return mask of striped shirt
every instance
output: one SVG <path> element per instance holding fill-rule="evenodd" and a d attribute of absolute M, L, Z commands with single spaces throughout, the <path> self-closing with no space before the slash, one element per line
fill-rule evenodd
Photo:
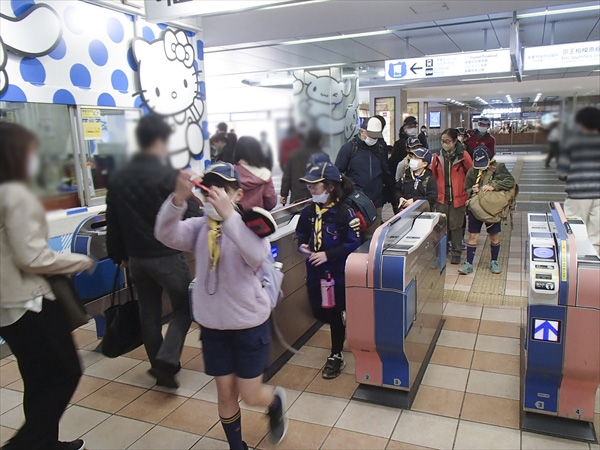
<path fill-rule="evenodd" d="M 565 148 L 559 159 L 558 168 L 558 172 L 561 177 L 566 177 L 566 186 L 565 188 L 568 198 L 575 199 L 600 199 L 600 134 L 578 134 L 567 141 Z"/>

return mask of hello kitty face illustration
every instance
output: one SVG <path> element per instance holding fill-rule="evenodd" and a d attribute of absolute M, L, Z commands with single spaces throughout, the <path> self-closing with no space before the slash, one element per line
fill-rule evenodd
<path fill-rule="evenodd" d="M 177 115 L 191 108 L 198 95 L 198 72 L 194 66 L 195 55 L 193 46 L 189 43 L 187 37 L 183 31 L 174 32 L 170 30 L 166 30 L 162 39 L 157 40 L 150 43 L 142 39 L 135 39 L 133 43 L 133 53 L 139 67 L 140 93 L 147 107 L 155 113 L 165 116 Z"/>
<path fill-rule="evenodd" d="M 344 84 L 333 79 L 329 76 L 315 76 L 308 72 L 306 72 L 304 76 L 304 81 L 306 85 L 306 92 L 309 98 L 322 103 L 333 104 L 338 104 L 342 102 L 344 97 Z"/>

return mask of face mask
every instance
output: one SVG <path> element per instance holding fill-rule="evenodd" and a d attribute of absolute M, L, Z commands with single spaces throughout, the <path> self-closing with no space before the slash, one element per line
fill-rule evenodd
<path fill-rule="evenodd" d="M 327 201 L 329 197 L 329 193 L 325 192 L 321 194 L 312 194 L 313 201 L 316 203 L 325 204 Z"/>
<path fill-rule="evenodd" d="M 409 166 L 410 168 L 413 172 L 419 170 L 421 167 L 421 161 L 418 159 L 410 159 L 409 162 Z"/>
<path fill-rule="evenodd" d="M 452 143 L 442 143 L 442 147 L 445 151 L 449 152 L 453 150 L 455 147 L 456 146 Z"/>
<path fill-rule="evenodd" d="M 39 159 L 37 155 L 38 154 L 34 154 L 29 157 L 27 172 L 30 179 L 31 178 L 32 178 L 38 173 L 39 169 Z"/>
<path fill-rule="evenodd" d="M 372 146 L 376 144 L 377 143 L 377 139 L 374 138 L 366 137 L 364 142 L 369 146 Z"/>
<path fill-rule="evenodd" d="M 418 132 L 419 131 L 415 128 L 406 128 L 405 130 L 406 134 L 412 137 L 413 137 L 417 136 Z"/>
<path fill-rule="evenodd" d="M 205 215 L 214 220 L 218 221 L 222 221 L 222 217 L 218 214 L 214 206 L 211 204 L 207 202 L 203 202 L 203 211 Z"/>
<path fill-rule="evenodd" d="M 479 127 L 477 128 L 480 133 L 484 134 L 488 131 L 488 127 L 477 126 Z"/>

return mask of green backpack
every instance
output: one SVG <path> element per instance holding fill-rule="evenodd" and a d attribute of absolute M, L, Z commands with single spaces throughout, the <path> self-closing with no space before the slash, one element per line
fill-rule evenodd
<path fill-rule="evenodd" d="M 467 206 L 474 216 L 479 220 L 485 223 L 496 223 L 501 222 L 508 223 L 508 218 L 510 217 L 511 228 L 513 225 L 513 213 L 516 209 L 516 199 L 519 189 L 516 182 L 513 187 L 507 191 L 492 191 L 480 192 L 467 201 Z M 484 177 L 482 185 L 488 184 L 492 178 L 494 173 L 493 169 L 487 171 Z"/>

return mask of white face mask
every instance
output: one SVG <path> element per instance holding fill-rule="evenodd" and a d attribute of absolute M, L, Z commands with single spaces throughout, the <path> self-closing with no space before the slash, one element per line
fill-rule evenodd
<path fill-rule="evenodd" d="M 27 171 L 29 178 L 33 178 L 38 173 L 39 169 L 39 160 L 38 156 L 34 152 L 29 158 L 28 164 Z"/>
<path fill-rule="evenodd" d="M 455 144 L 451 143 L 442 143 L 442 147 L 445 151 L 449 152 L 453 150 L 455 148 Z"/>
<path fill-rule="evenodd" d="M 416 128 L 406 128 L 405 130 L 406 134 L 412 137 L 413 137 L 417 136 L 418 132 L 418 129 Z"/>
<path fill-rule="evenodd" d="M 488 130 L 489 127 L 479 126 L 477 128 L 480 133 L 485 134 Z"/>
<path fill-rule="evenodd" d="M 413 172 L 419 170 L 421 167 L 422 162 L 418 159 L 410 159 L 409 162 L 409 166 L 410 168 Z"/>
<path fill-rule="evenodd" d="M 372 146 L 376 144 L 377 143 L 377 139 L 374 138 L 366 137 L 364 142 L 369 146 Z"/>
<path fill-rule="evenodd" d="M 325 192 L 321 194 L 312 194 L 313 202 L 317 203 L 324 204 L 326 203 L 329 197 L 329 193 Z"/>
<path fill-rule="evenodd" d="M 203 204 L 203 211 L 205 215 L 212 219 L 216 221 L 222 221 L 223 219 L 216 210 L 216 208 L 210 203 L 209 203 L 204 195 L 201 195 L 201 200 Z M 231 200 L 235 210 L 235 203 L 233 200 L 237 194 L 237 190 L 231 199 Z"/>

